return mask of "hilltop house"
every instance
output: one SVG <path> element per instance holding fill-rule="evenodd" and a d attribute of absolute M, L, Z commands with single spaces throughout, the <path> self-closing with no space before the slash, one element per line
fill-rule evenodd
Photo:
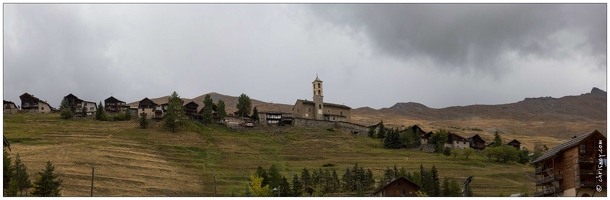
<path fill-rule="evenodd" d="M 417 191 L 422 187 L 417 184 L 403 177 L 400 177 L 385 185 L 385 186 L 378 190 L 373 193 L 373 196 L 380 197 L 417 197 Z"/>
<path fill-rule="evenodd" d="M 351 108 L 347 106 L 343 105 L 328 103 L 323 102 L 323 89 L 322 82 L 316 75 L 316 79 L 312 82 L 313 88 L 313 101 L 304 100 L 298 99 L 293 107 L 292 112 L 292 116 L 295 118 L 311 119 L 315 120 L 334 121 L 338 121 L 351 122 Z"/>
<path fill-rule="evenodd" d="M 514 139 L 510 141 L 505 144 L 508 145 L 515 147 L 518 150 L 522 149 L 521 148 L 520 144 L 521 146 L 521 144 L 518 140 Z"/>
<path fill-rule="evenodd" d="M 81 99 L 70 93 L 70 94 L 65 96 L 64 99 L 66 99 L 69 103 L 74 105 L 76 109 L 75 110 L 75 114 L 80 115 L 84 115 L 91 116 L 96 112 L 97 108 L 97 106 L 95 102 L 85 101 Z M 83 114 L 83 110 L 85 111 Z"/>
<path fill-rule="evenodd" d="M 603 197 L 607 197 L 607 189 L 606 156 L 607 154 L 606 137 L 596 130 L 581 135 L 554 147 L 538 158 L 530 163 L 535 167 L 536 185 L 536 191 L 533 196 L 549 196 L 582 197 L 596 196 Z"/>
<path fill-rule="evenodd" d="M 286 113 L 279 111 L 262 111 L 258 113 L 259 119 L 259 123 L 263 125 L 274 126 L 279 126 L 286 125 L 286 124 L 290 125 L 292 121 L 292 113 Z"/>
<path fill-rule="evenodd" d="M 3 113 L 6 114 L 10 114 L 17 113 L 19 110 L 14 102 L 4 100 L 3 103 L 4 110 Z"/>
<path fill-rule="evenodd" d="M 129 110 L 129 106 L 123 101 L 121 101 L 112 96 L 104 100 L 104 110 L 109 113 L 117 113 L 121 111 L 123 111 L 124 112 Z"/>
<path fill-rule="evenodd" d="M 214 102 L 212 105 L 212 118 L 215 122 L 219 121 L 218 116 L 218 108 L 216 104 Z M 203 120 L 201 116 L 203 115 L 203 112 L 205 105 L 200 105 L 198 108 L 199 111 L 197 112 L 198 114 L 196 119 L 199 121 L 201 121 Z M 225 119 L 226 121 L 226 117 L 225 115 Z"/>
<path fill-rule="evenodd" d="M 50 113 L 54 108 L 50 106 L 47 102 L 41 100 L 28 93 L 25 93 L 20 96 L 21 102 L 21 110 L 29 112 Z"/>
<path fill-rule="evenodd" d="M 484 140 L 477 134 L 474 135 L 467 138 L 468 142 L 469 140 L 470 146 L 470 147 L 476 150 L 484 150 L 486 146 L 485 144 L 485 140 Z"/>
<path fill-rule="evenodd" d="M 454 133 L 449 132 L 448 135 L 448 139 L 446 143 L 445 142 L 444 147 L 454 148 L 458 148 L 462 149 L 470 147 L 470 142 L 465 138 L 458 135 Z"/>
<path fill-rule="evenodd" d="M 424 145 L 428 144 L 429 139 L 434 133 L 431 131 L 427 133 L 424 133 L 420 134 L 421 142 L 422 145 Z"/>
<path fill-rule="evenodd" d="M 143 98 L 138 104 L 138 107 L 140 115 L 145 115 L 147 119 L 151 119 L 154 115 L 154 110 L 157 105 L 156 103 L 151 100 L 147 98 Z"/>
<path fill-rule="evenodd" d="M 184 110 L 187 117 L 192 120 L 197 120 L 199 115 L 197 111 L 197 109 L 199 105 L 193 101 L 191 101 L 183 105 Z"/>

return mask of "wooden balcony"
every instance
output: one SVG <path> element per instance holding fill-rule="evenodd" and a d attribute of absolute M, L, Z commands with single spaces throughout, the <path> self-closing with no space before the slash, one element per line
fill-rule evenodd
<path fill-rule="evenodd" d="M 540 186 L 551 183 L 551 182 L 555 181 L 559 181 L 563 179 L 563 176 L 561 175 L 553 175 L 549 176 L 546 176 L 541 179 L 538 179 L 536 183 L 536 186 Z"/>
<path fill-rule="evenodd" d="M 579 160 L 580 163 L 587 163 L 591 164 L 596 163 L 596 160 L 592 157 L 580 157 Z"/>

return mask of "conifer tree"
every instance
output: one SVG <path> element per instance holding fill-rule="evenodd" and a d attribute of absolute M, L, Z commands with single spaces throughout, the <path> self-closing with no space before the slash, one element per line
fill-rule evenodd
<path fill-rule="evenodd" d="M 42 197 L 57 197 L 61 196 L 61 191 L 60 187 L 63 180 L 58 178 L 58 175 L 54 173 L 55 168 L 50 161 L 48 161 L 46 167 L 42 172 L 38 172 L 38 176 L 34 184 L 34 189 L 31 193 L 32 195 Z"/>
<path fill-rule="evenodd" d="M 298 176 L 296 173 L 293 175 L 292 188 L 292 193 L 293 197 L 297 197 L 301 196 L 303 188 L 301 181 L 299 181 Z"/>
<path fill-rule="evenodd" d="M 218 100 L 217 106 L 218 120 L 222 122 L 224 122 L 224 120 L 226 116 L 225 104 L 223 100 Z"/>
<path fill-rule="evenodd" d="M 65 98 L 64 98 L 61 103 L 60 106 L 60 113 L 61 117 L 65 119 L 69 119 L 73 117 L 74 113 L 72 104 L 70 104 L 68 100 Z"/>
<path fill-rule="evenodd" d="M 268 171 L 269 179 L 268 183 L 269 181 L 270 188 L 277 188 L 281 183 L 282 176 L 281 175 L 275 164 L 272 164 Z"/>
<path fill-rule="evenodd" d="M 257 107 L 254 107 L 253 111 L 252 112 L 252 116 L 250 118 L 257 122 L 259 122 L 260 119 L 258 113 Z"/>
<path fill-rule="evenodd" d="M 167 114 L 166 114 L 164 118 L 165 124 L 166 127 L 171 129 L 173 133 L 178 128 L 182 127 L 185 122 L 185 112 L 182 106 L 183 102 L 182 101 L 176 92 L 174 91 L 170 96 L 168 102 Z"/>
<path fill-rule="evenodd" d="M 375 128 L 371 126 L 368 131 L 368 137 L 374 138 L 375 130 Z"/>
<path fill-rule="evenodd" d="M 14 166 L 15 172 L 14 178 L 17 183 L 18 190 L 20 191 L 21 195 L 23 195 L 23 190 L 26 190 L 32 187 L 32 185 L 31 181 L 27 172 L 27 168 L 23 162 L 21 160 L 19 154 L 17 154 L 16 157 Z"/>
<path fill-rule="evenodd" d="M 342 177 L 343 185 L 343 189 L 346 191 L 351 191 L 351 187 L 353 184 L 353 178 L 352 173 L 349 167 L 347 167 L 343 176 Z"/>
<path fill-rule="evenodd" d="M 270 179 L 267 173 L 264 168 L 263 168 L 259 165 L 257 168 L 256 175 L 264 180 L 262 180 L 262 185 L 263 187 L 267 185 L 269 185 Z"/>
<path fill-rule="evenodd" d="M 378 131 L 377 138 L 385 138 L 386 131 L 385 127 L 383 123 L 383 121 L 381 121 L 379 125 L 379 129 Z"/>
<path fill-rule="evenodd" d="M 498 132 L 499 131 L 495 131 L 494 138 L 494 144 L 491 145 L 491 147 L 498 147 L 503 145 L 503 143 L 501 137 Z"/>
<path fill-rule="evenodd" d="M 290 187 L 290 185 L 287 180 L 284 176 L 282 176 L 280 186 L 280 196 L 284 197 L 288 197 L 291 196 L 290 193 L 292 191 Z"/>
<path fill-rule="evenodd" d="M 237 107 L 236 105 L 237 111 L 237 115 L 242 117 L 246 117 L 250 115 L 251 110 L 252 106 L 250 98 L 245 94 L 242 93 L 239 97 L 238 100 Z"/>
<path fill-rule="evenodd" d="M 438 172 L 434 165 L 433 166 L 430 171 L 430 183 L 432 188 L 431 189 L 431 193 L 429 193 L 429 196 L 435 197 L 439 197 L 440 193 L 440 181 L 438 177 Z"/>
<path fill-rule="evenodd" d="M 301 180 L 303 184 L 304 188 L 306 188 L 312 186 L 311 183 L 311 176 L 309 172 L 306 167 L 302 170 L 301 176 Z"/>
<path fill-rule="evenodd" d="M 140 128 L 146 129 L 147 128 L 149 123 L 148 119 L 146 119 L 146 113 L 144 113 L 140 116 L 139 120 L 140 126 Z"/>
<path fill-rule="evenodd" d="M 339 188 L 341 188 L 341 184 L 335 169 L 333 167 L 332 176 L 332 191 L 335 192 L 339 191 Z"/>
<path fill-rule="evenodd" d="M 445 177 L 443 183 L 441 195 L 443 197 L 450 197 L 451 193 L 450 194 L 449 182 L 447 178 L 448 177 Z"/>
<path fill-rule="evenodd" d="M 3 189 L 8 189 L 9 183 L 12 177 L 13 178 L 15 175 L 15 171 L 14 166 L 10 163 L 12 163 L 12 159 L 11 159 L 9 154 L 4 148 L 3 151 Z"/>
<path fill-rule="evenodd" d="M 98 105 L 98 109 L 97 107 L 95 119 L 101 121 L 106 120 L 106 113 L 103 105 L 101 101 L 100 102 Z"/>
<path fill-rule="evenodd" d="M 211 123 L 213 119 L 212 113 L 213 109 L 212 110 L 213 105 L 213 101 L 210 95 L 208 94 L 206 94 L 203 102 L 204 106 L 203 110 L 202 117 L 204 123 L 207 124 Z"/>
<path fill-rule="evenodd" d="M 7 187 L 8 188 L 4 190 L 4 196 L 7 197 L 16 197 L 18 192 L 18 184 L 16 180 L 12 178 L 11 178 Z"/>

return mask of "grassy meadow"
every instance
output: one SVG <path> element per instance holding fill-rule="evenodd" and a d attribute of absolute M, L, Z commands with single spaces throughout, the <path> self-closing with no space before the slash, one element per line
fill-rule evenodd
<path fill-rule="evenodd" d="M 151 123 L 148 129 L 140 129 L 137 121 L 107 122 L 80 119 L 64 120 L 57 114 L 26 113 L 4 115 L 3 131 L 11 144 L 11 156 L 18 154 L 26 165 L 32 181 L 49 159 L 56 167 L 56 172 L 63 181 L 62 196 L 90 196 L 91 168 L 95 166 L 94 196 L 214 196 L 214 172 L 218 196 L 242 195 L 250 174 L 260 165 L 267 169 L 273 164 L 277 165 L 284 176 L 291 182 L 293 173 L 300 173 L 303 168 L 317 169 L 328 163 L 334 164 L 340 179 L 346 167 L 351 167 L 356 163 L 373 171 L 376 181 L 380 179 L 386 167 L 403 166 L 410 172 L 419 170 L 420 163 L 428 169 L 433 165 L 438 169 L 441 186 L 444 176 L 461 181 L 470 175 L 474 176 L 471 186 L 475 196 L 494 196 L 525 192 L 532 196 L 535 189 L 534 169 L 530 166 L 513 163 L 503 163 L 492 161 L 480 154 L 470 156 L 468 160 L 463 157 L 456 158 L 406 149 L 393 150 L 383 149 L 380 140 L 354 135 L 337 130 L 330 130 L 326 128 L 294 128 L 252 129 L 232 131 L 218 125 L 205 126 L 193 123 L 174 133 L 163 128 L 161 123 Z M 346 193 L 333 195 L 345 196 L 354 195 Z"/>

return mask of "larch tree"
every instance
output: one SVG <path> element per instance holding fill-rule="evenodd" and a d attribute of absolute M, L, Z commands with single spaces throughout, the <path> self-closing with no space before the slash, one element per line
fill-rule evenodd
<path fill-rule="evenodd" d="M 176 92 L 174 91 L 170 96 L 168 102 L 167 114 L 166 114 L 164 118 L 165 124 L 166 127 L 171 129 L 173 133 L 178 128 L 182 127 L 184 125 L 185 121 L 185 112 L 182 106 L 183 102 L 182 101 Z"/>
<path fill-rule="evenodd" d="M 213 111 L 212 106 L 213 108 L 213 101 L 210 95 L 208 94 L 206 94 L 203 102 L 204 106 L 203 110 L 202 117 L 204 123 L 207 124 L 211 123 L 213 119 L 212 113 Z"/>
<path fill-rule="evenodd" d="M 55 168 L 50 161 L 48 161 L 45 169 L 38 173 L 37 179 L 34 183 L 34 189 L 31 193 L 32 195 L 42 197 L 57 197 L 61 196 L 61 189 L 60 187 L 63 180 L 58 178 L 58 175 L 54 173 Z"/>
<path fill-rule="evenodd" d="M 224 122 L 225 116 L 226 118 L 226 113 L 225 104 L 223 100 L 218 100 L 217 106 L 218 118 L 219 121 Z"/>
<path fill-rule="evenodd" d="M 260 119 L 258 115 L 258 111 L 257 107 L 254 107 L 253 111 L 252 112 L 252 116 L 250 118 L 257 122 L 259 122 Z"/>
<path fill-rule="evenodd" d="M 19 190 L 21 195 L 23 195 L 23 190 L 26 190 L 26 194 L 28 189 L 32 187 L 31 179 L 30 181 L 29 175 L 27 172 L 27 167 L 21 160 L 19 154 L 17 154 L 16 157 L 14 165 L 15 173 L 14 179 L 17 181 L 18 190 Z"/>

